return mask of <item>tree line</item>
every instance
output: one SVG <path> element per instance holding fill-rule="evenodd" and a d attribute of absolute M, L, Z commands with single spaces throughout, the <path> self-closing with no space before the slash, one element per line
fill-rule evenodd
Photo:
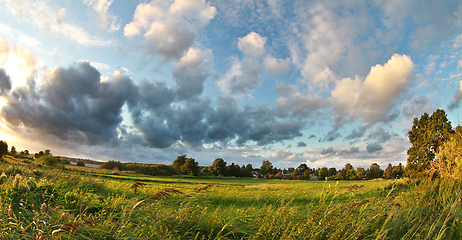
<path fill-rule="evenodd" d="M 131 171 L 148 175 L 160 175 L 164 176 L 179 175 L 205 176 L 242 177 L 262 177 L 270 179 L 319 179 L 352 180 L 382 178 L 400 178 L 404 176 L 415 178 L 430 176 L 432 178 L 439 176 L 444 176 L 459 179 L 462 175 L 462 129 L 459 125 L 454 130 L 443 109 L 438 109 L 431 115 L 425 113 L 419 118 L 414 119 L 412 128 L 408 132 L 409 140 L 412 145 L 407 151 L 408 158 L 406 168 L 400 162 L 396 167 L 389 163 L 385 171 L 376 163 L 371 164 L 367 169 L 360 167 L 354 168 L 349 162 L 341 169 L 323 167 L 315 169 L 310 167 L 303 163 L 296 168 L 281 169 L 275 168 L 269 160 L 263 160 L 260 168 L 255 168 L 250 164 L 240 166 L 233 163 L 229 165 L 221 158 L 215 159 L 211 166 L 200 166 L 194 158 L 188 158 L 186 154 L 178 156 L 171 165 L 157 164 L 122 163 L 118 161 L 109 161 L 102 164 L 98 168 L 125 171 Z M 70 164 L 68 159 L 64 157 L 54 157 L 49 150 L 41 151 L 31 156 L 28 150 L 24 150 L 19 153 L 13 145 L 8 152 L 8 144 L 0 140 L 0 159 L 5 153 L 30 162 L 33 161 L 40 165 L 52 166 Z M 85 166 L 84 161 L 78 161 L 76 165 Z"/>

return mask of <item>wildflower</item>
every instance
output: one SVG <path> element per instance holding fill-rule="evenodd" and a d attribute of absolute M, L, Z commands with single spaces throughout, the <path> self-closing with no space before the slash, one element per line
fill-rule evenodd
<path fill-rule="evenodd" d="M 45 211 L 47 207 L 46 203 L 42 203 L 41 208 L 40 208 L 43 213 Z"/>

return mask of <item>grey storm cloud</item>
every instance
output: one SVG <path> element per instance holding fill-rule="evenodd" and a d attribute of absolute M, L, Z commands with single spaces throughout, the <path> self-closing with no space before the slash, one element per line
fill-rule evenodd
<path fill-rule="evenodd" d="M 449 111 L 453 111 L 453 110 L 458 108 L 460 106 L 460 102 L 462 99 L 462 82 L 461 80 L 460 87 L 454 95 L 453 99 L 447 106 Z"/>
<path fill-rule="evenodd" d="M 376 140 L 380 143 L 383 143 L 389 140 L 394 136 L 397 136 L 397 134 L 388 132 L 386 131 L 378 125 L 377 125 L 374 130 L 373 132 L 368 135 L 368 139 L 372 139 Z"/>
<path fill-rule="evenodd" d="M 298 142 L 297 145 L 297 147 L 306 147 L 307 146 L 306 143 L 302 142 Z"/>
<path fill-rule="evenodd" d="M 370 143 L 372 144 L 368 144 L 366 147 L 367 152 L 370 153 L 371 153 L 382 150 L 383 149 L 381 145 L 377 143 Z"/>
<path fill-rule="evenodd" d="M 2 95 L 10 91 L 12 86 L 11 84 L 11 80 L 9 76 L 6 73 L 4 69 L 0 68 L 0 95 Z"/>
<path fill-rule="evenodd" d="M 167 148 L 179 142 L 188 147 L 197 148 L 207 143 L 226 145 L 234 141 L 241 147 L 251 140 L 262 146 L 302 136 L 301 130 L 306 126 L 306 122 L 278 118 L 273 110 L 269 109 L 267 104 L 239 108 L 236 99 L 229 97 L 219 97 L 215 104 L 207 97 L 200 97 L 201 90 L 189 95 L 187 99 L 180 97 L 182 82 L 178 82 L 179 88 L 169 86 L 162 82 L 145 80 L 136 85 L 131 78 L 122 74 L 117 74 L 107 81 L 101 81 L 101 74 L 87 62 L 81 62 L 66 68 L 58 67 L 49 71 L 43 84 L 37 87 L 34 81 L 29 81 L 29 85 L 16 88 L 7 92 L 7 104 L 1 108 L 1 115 L 6 125 L 18 130 L 24 129 L 39 136 L 54 136 L 62 141 L 95 145 L 107 145 L 116 146 L 122 143 L 132 146 L 135 144 L 155 148 Z M 3 74 L 0 84 L 8 90 L 6 74 Z M 128 111 L 128 120 L 122 116 L 124 105 Z M 203 85 L 203 77 L 194 84 Z M 132 122 L 130 126 L 125 122 Z"/>
<path fill-rule="evenodd" d="M 83 62 L 68 68 L 59 67 L 52 70 L 46 75 L 48 79 L 36 93 L 34 87 L 14 89 L 12 94 L 8 99 L 8 104 L 1 108 L 1 114 L 7 123 L 14 126 L 21 126 L 38 132 L 50 134 L 67 141 L 94 144 L 113 142 L 117 140 L 117 128 L 122 121 L 121 110 L 125 103 L 134 104 L 134 93 L 136 89 L 132 81 L 129 77 L 121 75 L 108 82 L 100 82 L 100 73 L 88 63 Z"/>
<path fill-rule="evenodd" d="M 335 152 L 332 146 L 331 146 L 329 147 L 328 147 L 322 150 L 322 151 L 319 153 L 323 155 L 333 153 Z"/>
<path fill-rule="evenodd" d="M 320 142 L 331 142 L 335 140 L 339 137 L 340 137 L 340 133 L 338 133 L 338 129 L 336 126 L 335 128 L 329 131 L 324 138 L 321 138 L 317 141 Z"/>
<path fill-rule="evenodd" d="M 363 126 L 358 129 L 353 129 L 345 138 L 345 140 L 355 140 L 364 136 L 367 130 L 368 126 Z"/>
<path fill-rule="evenodd" d="M 237 137 L 237 144 L 242 145 L 251 140 L 257 142 L 258 145 L 264 145 L 291 139 L 298 136 L 302 136 L 301 130 L 307 124 L 304 122 L 298 122 L 290 120 L 276 120 L 275 114 L 267 108 L 266 103 L 256 107 L 246 106 L 242 111 L 238 109 L 236 101 L 232 98 L 224 97 L 219 100 L 219 107 L 211 113 L 208 120 L 209 128 L 207 133 L 208 141 L 215 141 L 226 142 Z"/>

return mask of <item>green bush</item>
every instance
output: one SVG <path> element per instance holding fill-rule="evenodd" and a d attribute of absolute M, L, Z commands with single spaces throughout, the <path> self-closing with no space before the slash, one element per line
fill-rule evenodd
<path fill-rule="evenodd" d="M 118 170 L 122 171 L 126 170 L 125 164 L 122 163 L 118 161 L 111 161 L 113 160 L 106 162 L 102 164 L 97 168 L 100 169 L 107 169 L 111 170 L 115 168 L 120 169 Z"/>
<path fill-rule="evenodd" d="M 82 161 L 77 161 L 76 166 L 80 166 L 85 167 L 85 163 Z"/>
<path fill-rule="evenodd" d="M 64 158 L 59 158 L 59 162 L 62 164 L 64 164 L 69 165 L 70 163 L 70 161 L 68 159 Z"/>
<path fill-rule="evenodd" d="M 36 162 L 43 164 L 47 166 L 56 166 L 59 162 L 56 158 L 51 155 L 44 155 L 37 159 L 36 158 Z"/>

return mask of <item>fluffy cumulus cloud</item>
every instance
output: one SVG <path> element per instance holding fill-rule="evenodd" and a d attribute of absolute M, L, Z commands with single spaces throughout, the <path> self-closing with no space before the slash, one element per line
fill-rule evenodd
<path fill-rule="evenodd" d="M 367 77 L 363 81 L 358 75 L 355 79 L 347 78 L 343 79 L 337 82 L 335 87 L 331 92 L 331 96 L 335 103 L 335 110 L 339 113 L 338 118 L 343 119 L 347 116 L 359 116 L 368 122 L 372 122 L 383 121 L 390 113 L 393 108 L 400 102 L 402 94 L 406 91 L 406 88 L 411 80 L 414 64 L 409 56 L 394 54 L 388 62 L 383 65 L 377 65 L 372 67 Z"/>
<path fill-rule="evenodd" d="M 207 80 L 211 73 L 210 66 L 213 60 L 213 56 L 211 50 L 201 50 L 190 48 L 188 52 L 177 62 L 175 67 L 172 73 L 175 80 L 178 86 L 177 92 L 179 97 L 185 99 L 195 96 L 202 95 L 204 82 Z"/>
<path fill-rule="evenodd" d="M 462 81 L 459 82 L 460 86 L 459 88 L 456 92 L 453 97 L 453 99 L 448 106 L 448 109 L 451 111 L 458 108 L 461 100 L 462 100 Z"/>
<path fill-rule="evenodd" d="M 238 49 L 244 53 L 245 54 L 253 57 L 260 58 L 263 54 L 265 50 L 265 44 L 268 38 L 260 36 L 258 33 L 252 32 L 242 38 L 239 38 L 238 45 Z"/>
<path fill-rule="evenodd" d="M 187 0 L 177 0 L 171 3 L 164 1 L 156 1 L 154 0 L 148 3 L 140 3 L 136 9 L 132 21 L 124 27 L 124 35 L 128 37 L 133 37 L 142 34 L 145 38 L 145 47 L 148 53 L 155 56 L 160 55 L 166 60 L 174 59 L 177 60 L 184 56 L 193 45 L 195 37 L 195 31 L 203 27 L 208 24 L 210 20 L 214 18 L 216 14 L 216 8 L 207 3 L 203 0 L 185 1 Z"/>

